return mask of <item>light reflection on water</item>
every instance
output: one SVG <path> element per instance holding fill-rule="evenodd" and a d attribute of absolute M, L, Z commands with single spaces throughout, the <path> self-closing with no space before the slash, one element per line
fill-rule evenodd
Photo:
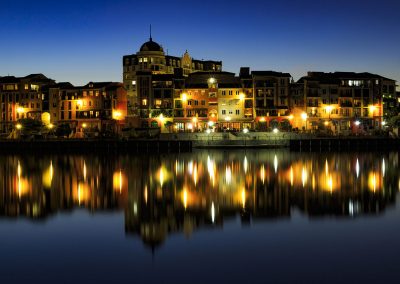
<path fill-rule="evenodd" d="M 293 153 L 286 151 L 197 151 L 192 153 L 157 156 L 76 156 L 70 155 L 48 156 L 0 156 L 0 250 L 2 257 L 0 272 L 2 282 L 62 283 L 93 282 L 119 283 L 128 280 L 139 283 L 301 283 L 389 282 L 398 275 L 398 255 L 400 251 L 400 213 L 396 206 L 400 186 L 399 153 L 327 154 Z"/>
<path fill-rule="evenodd" d="M 33 219 L 50 217 L 55 213 L 82 207 L 94 213 L 104 210 L 118 210 L 124 212 L 126 233 L 140 236 L 144 243 L 153 247 L 162 244 L 172 232 L 192 232 L 204 226 L 215 225 L 222 226 L 224 219 L 236 214 L 240 216 L 241 222 L 250 224 L 254 219 L 290 217 L 292 209 L 297 209 L 310 217 L 332 216 L 355 217 L 359 215 L 378 214 L 395 204 L 396 196 L 400 183 L 398 163 L 398 153 L 369 154 L 303 154 L 283 151 L 201 151 L 188 154 L 172 154 L 159 157 L 127 156 L 53 156 L 43 157 L 5 156 L 1 157 L 0 181 L 2 185 L 0 192 L 0 212 L 3 217 L 25 216 Z"/>

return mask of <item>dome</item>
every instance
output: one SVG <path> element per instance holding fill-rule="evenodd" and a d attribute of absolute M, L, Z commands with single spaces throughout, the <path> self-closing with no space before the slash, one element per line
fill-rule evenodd
<path fill-rule="evenodd" d="M 163 52 L 163 48 L 157 43 L 151 40 L 153 39 L 151 37 L 150 40 L 146 42 L 141 46 L 140 51 L 152 51 Z"/>

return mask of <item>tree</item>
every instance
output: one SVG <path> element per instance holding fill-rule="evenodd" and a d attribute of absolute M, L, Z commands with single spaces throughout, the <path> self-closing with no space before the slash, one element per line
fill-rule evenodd
<path fill-rule="evenodd" d="M 43 127 L 43 123 L 41 121 L 29 118 L 23 118 L 25 119 L 21 119 L 17 122 L 21 125 L 21 133 L 27 135 L 40 134 Z"/>
<path fill-rule="evenodd" d="M 65 124 L 59 124 L 57 128 L 56 129 L 55 133 L 57 137 L 67 137 L 71 134 L 72 130 L 69 124 L 67 123 L 63 123 Z"/>

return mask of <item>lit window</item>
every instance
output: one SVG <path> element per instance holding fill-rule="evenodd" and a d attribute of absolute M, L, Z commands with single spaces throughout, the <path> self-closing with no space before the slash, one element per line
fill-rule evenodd
<path fill-rule="evenodd" d="M 221 114 L 222 112 L 222 115 L 224 115 L 226 114 L 226 110 L 222 110 Z"/>
<path fill-rule="evenodd" d="M 147 106 L 147 99 L 143 99 L 142 101 L 142 105 L 145 106 Z"/>
<path fill-rule="evenodd" d="M 146 58 L 143 58 L 143 62 L 148 62 L 148 58 L 144 57 Z"/>
<path fill-rule="evenodd" d="M 142 58 L 139 58 L 139 63 L 142 63 Z"/>
<path fill-rule="evenodd" d="M 156 105 L 160 106 L 162 103 L 162 101 L 158 99 L 156 101 Z"/>
<path fill-rule="evenodd" d="M 134 79 L 132 82 L 132 85 L 136 85 L 136 81 Z"/>

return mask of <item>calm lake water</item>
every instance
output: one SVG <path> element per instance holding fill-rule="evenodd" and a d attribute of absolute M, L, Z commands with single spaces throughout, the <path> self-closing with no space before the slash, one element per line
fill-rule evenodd
<path fill-rule="evenodd" d="M 66 155 L 42 156 L 0 156 L 0 283 L 6 283 L 129 283 L 369 283 L 400 282 L 400 211 L 398 206 L 400 185 L 399 153 L 293 153 L 282 150 L 196 151 L 192 153 L 155 156 L 124 155 L 120 156 Z"/>

